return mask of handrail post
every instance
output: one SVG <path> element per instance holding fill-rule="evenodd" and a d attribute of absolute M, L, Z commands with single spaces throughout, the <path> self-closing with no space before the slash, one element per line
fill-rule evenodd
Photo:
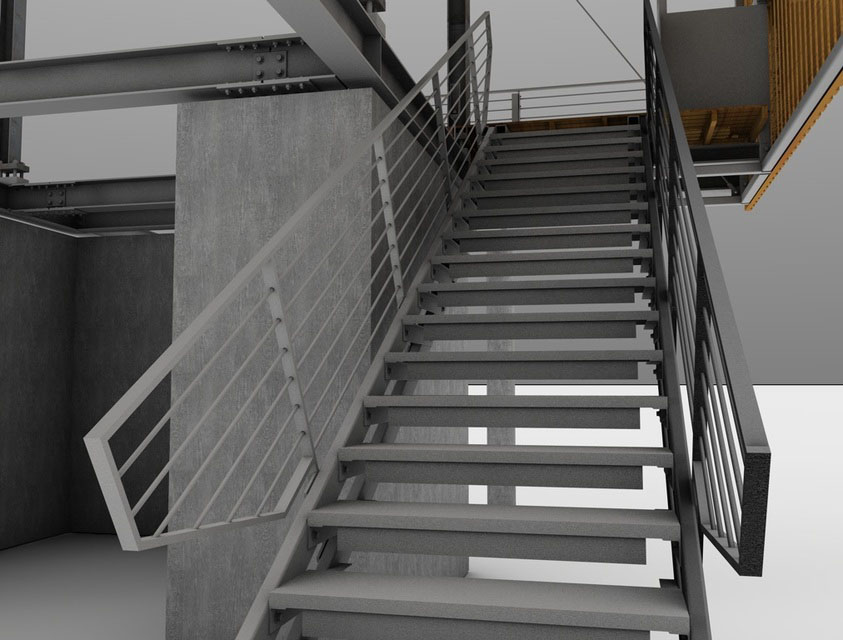
<path fill-rule="evenodd" d="M 469 71 L 472 102 L 475 116 L 475 123 L 474 127 L 476 140 L 478 143 L 482 134 L 482 118 L 480 104 L 479 88 L 477 74 L 477 68 L 474 43 L 473 39 L 469 38 L 468 45 Z"/>
<path fill-rule="evenodd" d="M 446 207 L 450 207 L 453 187 L 452 171 L 447 141 L 447 132 L 442 97 L 441 85 L 438 72 L 431 77 L 435 109 L 435 114 L 439 141 L 440 155 L 447 185 L 446 194 Z"/>
<path fill-rule="evenodd" d="M 511 96 L 511 122 L 519 122 L 521 118 L 521 96 L 520 92 L 514 92 Z"/>
<path fill-rule="evenodd" d="M 487 48 L 486 55 L 486 67 L 484 75 L 484 93 L 483 112 L 481 127 L 481 132 L 484 132 L 488 123 L 488 117 L 490 98 L 491 77 L 493 58 L 493 38 L 491 24 L 491 17 L 487 14 L 485 23 L 486 29 Z"/>
<path fill-rule="evenodd" d="M 279 349 L 282 353 L 281 364 L 284 375 L 289 382 L 287 389 L 288 397 L 295 413 L 294 421 L 299 432 L 308 436 L 301 441 L 306 442 L 315 466 L 318 473 L 318 462 L 314 443 L 309 423 L 309 418 L 304 399 L 291 344 L 289 328 L 280 295 L 280 287 L 274 261 L 269 261 L 262 266 L 261 270 L 264 283 L 270 293 L 266 300 L 275 324 L 275 334 Z"/>
<path fill-rule="evenodd" d="M 404 298 L 404 283 L 396 230 L 393 201 L 389 178 L 385 147 L 382 135 L 375 140 L 373 146 L 382 206 L 382 210 L 386 231 L 391 270 L 396 292 L 396 303 L 399 308 Z"/>

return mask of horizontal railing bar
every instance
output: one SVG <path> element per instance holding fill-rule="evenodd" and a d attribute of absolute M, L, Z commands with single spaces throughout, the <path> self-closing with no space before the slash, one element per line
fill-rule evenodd
<path fill-rule="evenodd" d="M 316 301 L 311 305 L 310 310 L 292 333 L 290 337 L 291 341 L 296 339 L 307 325 L 312 315 L 316 310 L 338 277 L 345 272 L 344 270 L 350 259 L 356 255 L 357 250 L 366 239 L 370 238 L 370 230 L 377 220 L 375 217 L 370 224 L 365 228 L 358 239 L 348 252 L 340 267 L 334 270 L 334 274 L 328 282 L 322 286 L 322 292 Z M 374 249 L 387 234 L 387 230 L 385 229 L 372 244 Z M 346 290 L 342 297 L 338 300 L 334 308 L 335 311 L 350 290 Z M 356 274 L 369 264 L 365 260 L 355 273 Z M 366 253 L 366 259 L 371 259 L 373 251 Z M 309 348 L 307 353 L 301 357 L 300 361 L 304 362 L 309 352 Z M 332 317 L 334 311 L 327 317 Z M 315 342 L 315 338 L 311 345 Z"/>
<path fill-rule="evenodd" d="M 155 532 L 155 536 L 159 535 L 167 526 L 169 522 L 197 484 L 200 477 L 211 463 L 233 430 L 259 393 L 281 360 L 284 353 L 280 351 L 225 429 L 209 453 L 205 458 L 198 469 L 175 501 Z"/>
<path fill-rule="evenodd" d="M 553 119 L 564 119 L 576 117 L 598 117 L 612 115 L 631 115 L 643 112 L 642 111 L 634 110 L 628 110 L 608 111 L 601 110 L 597 111 L 589 112 L 570 113 L 560 114 Z M 494 119 L 489 122 L 507 122 L 510 120 L 502 119 Z M 526 118 L 522 118 L 522 121 L 534 119 L 544 119 L 540 117 Z"/>
<path fill-rule="evenodd" d="M 520 111 L 529 111 L 545 109 L 555 109 L 572 107 L 597 105 L 606 104 L 621 104 L 645 102 L 647 101 L 643 98 L 636 98 L 638 99 L 628 98 L 630 99 L 586 102 L 562 104 L 539 105 L 527 106 L 522 106 Z"/>
<path fill-rule="evenodd" d="M 265 304 L 270 294 L 269 290 L 265 291 L 262 296 L 206 364 L 196 377 L 172 404 L 163 416 L 120 468 L 119 475 L 123 476 L 163 427 L 175 411 L 212 366 L 227 347 L 252 318 L 257 311 Z"/>
<path fill-rule="evenodd" d="M 298 406 L 293 406 L 287 418 L 278 431 L 275 437 L 270 445 L 267 449 L 263 457 L 250 478 L 245 488 L 241 493 L 225 521 L 232 521 L 239 508 L 265 466 L 270 456 L 286 431 L 287 427 L 298 411 L 303 410 Z M 291 450 L 294 451 L 298 448 L 301 442 L 306 435 L 304 432 L 299 432 L 299 436 L 291 446 Z"/>
<path fill-rule="evenodd" d="M 300 443 L 305 434 L 300 432 L 301 437 L 298 441 L 295 446 L 291 448 L 287 456 L 280 467 L 274 479 L 261 502 L 257 510 L 254 514 L 255 517 L 259 517 L 266 503 L 270 497 L 280 479 L 297 450 Z"/>
<path fill-rule="evenodd" d="M 136 515 L 169 471 L 195 435 L 236 381 L 249 365 L 254 357 L 274 333 L 279 320 L 275 320 L 243 362 L 233 376 L 227 383 L 223 389 L 216 397 L 211 405 L 202 416 L 156 477 L 151 485 L 132 509 L 132 514 Z"/>
<path fill-rule="evenodd" d="M 322 360 L 314 372 L 313 377 L 302 393 L 306 395 L 318 372 L 324 364 L 334 345 L 349 322 L 360 303 L 371 294 L 369 288 L 379 276 L 379 271 L 389 258 L 389 251 L 387 250 L 376 268 L 372 269 L 373 273 L 353 307 L 351 311 L 347 313 L 347 317 L 344 323 L 337 333 L 331 346 L 326 350 Z M 348 287 L 331 313 L 327 315 L 305 353 L 301 357 L 300 362 L 304 362 L 320 338 L 327 327 L 329 322 L 340 309 L 339 305 L 352 290 Z M 353 275 L 357 277 L 363 270 L 371 267 L 370 262 L 366 259 Z M 377 242 L 386 237 L 386 228 L 382 233 Z M 312 413 L 308 418 L 312 417 Z"/>
<path fill-rule="evenodd" d="M 635 79 L 605 81 L 551 85 L 490 90 L 490 94 L 527 92 L 532 91 L 550 90 L 596 86 L 605 86 L 623 84 L 644 84 L 643 80 L 635 78 Z"/>
<path fill-rule="evenodd" d="M 226 474 L 194 524 L 194 528 L 200 528 L 210 510 L 234 474 L 239 465 L 263 428 L 280 401 L 293 380 L 293 378 L 288 377 L 285 383 L 281 388 L 272 402 L 253 431 L 251 435 L 229 468 Z"/>

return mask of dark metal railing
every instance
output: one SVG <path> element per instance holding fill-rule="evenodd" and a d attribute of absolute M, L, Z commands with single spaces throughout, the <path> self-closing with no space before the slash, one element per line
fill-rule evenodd
<path fill-rule="evenodd" d="M 652 11 L 645 1 L 645 56 L 647 103 L 647 137 L 653 194 L 658 215 L 660 246 L 654 247 L 667 276 L 667 293 L 672 319 L 672 336 L 682 368 L 692 440 L 693 481 L 701 530 L 740 575 L 762 575 L 770 462 L 770 451 L 709 223 Z"/>

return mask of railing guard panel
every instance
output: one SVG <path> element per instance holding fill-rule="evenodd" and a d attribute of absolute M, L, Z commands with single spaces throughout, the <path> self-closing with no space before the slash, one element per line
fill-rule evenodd
<path fill-rule="evenodd" d="M 701 527 L 704 533 L 741 576 L 762 574 L 769 478 L 770 451 L 721 267 L 652 11 L 645 1 L 645 56 L 649 141 L 654 165 L 657 206 L 662 213 L 664 243 L 661 251 L 669 272 L 669 295 L 675 321 L 673 329 L 682 363 L 691 422 L 694 477 Z"/>
<path fill-rule="evenodd" d="M 320 452 L 327 452 L 335 429 L 354 401 L 356 388 L 403 301 L 405 288 L 414 280 L 477 151 L 487 121 L 492 48 L 490 18 L 487 11 L 347 157 L 103 417 L 84 440 L 123 549 L 140 550 L 165 545 L 224 528 L 253 525 L 287 516 L 299 496 L 308 491 L 319 471 Z M 335 224 L 340 216 L 340 230 L 326 251 L 314 255 L 306 242 L 328 220 Z M 152 413 L 150 399 L 172 394 L 164 413 Z M 369 194 L 349 205 L 348 192 Z M 448 63 L 461 69 L 460 77 L 448 72 Z"/>

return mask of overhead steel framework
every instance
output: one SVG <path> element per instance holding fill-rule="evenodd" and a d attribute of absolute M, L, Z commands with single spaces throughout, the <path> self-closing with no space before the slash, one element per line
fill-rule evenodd
<path fill-rule="evenodd" d="M 174 226 L 175 192 L 175 176 L 170 176 L 17 185 L 12 187 L 0 187 L 0 208 L 8 210 L 2 217 L 68 235 L 79 236 L 120 235 L 159 232 L 172 230 Z"/>
<path fill-rule="evenodd" d="M 306 0 L 268 0 L 270 4 L 298 34 L 341 82 L 349 88 L 372 88 L 388 105 L 393 106 L 415 86 L 415 80 L 407 71 L 385 39 L 383 22 L 376 14 L 386 9 L 386 0 Z"/>
<path fill-rule="evenodd" d="M 215 42 L 44 59 L 23 60 L 0 63 L 0 117 L 26 116 L 90 110 L 159 105 L 237 96 L 343 88 L 331 70 L 296 34 L 260 37 L 226 42 Z"/>

